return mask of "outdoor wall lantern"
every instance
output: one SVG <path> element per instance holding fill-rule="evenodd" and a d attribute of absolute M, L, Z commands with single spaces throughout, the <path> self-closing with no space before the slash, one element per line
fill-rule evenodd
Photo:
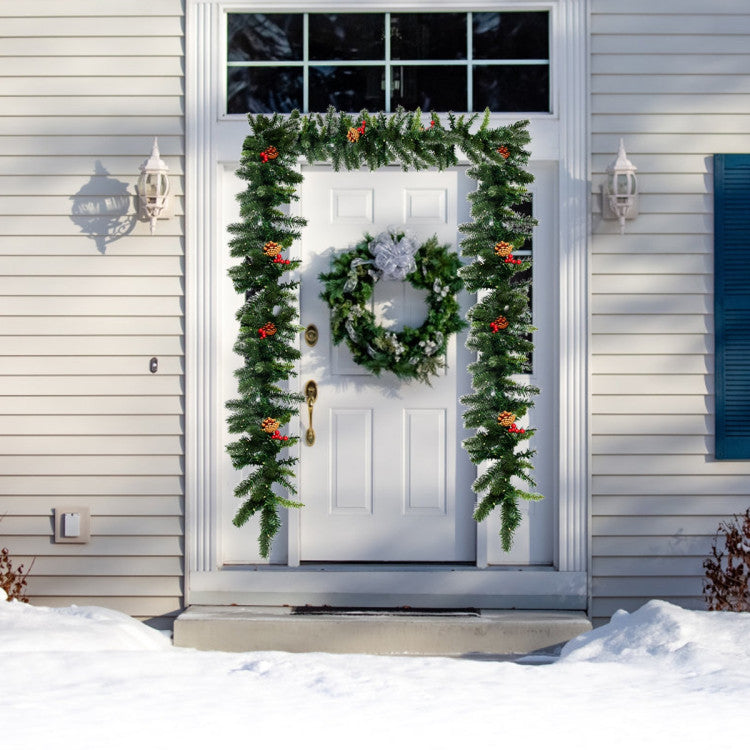
<path fill-rule="evenodd" d="M 606 183 L 602 185 L 602 210 L 604 219 L 618 219 L 620 226 L 620 234 L 624 233 L 625 221 L 633 219 L 638 215 L 638 187 L 635 175 L 637 169 L 627 157 L 625 150 L 623 139 L 620 139 L 619 149 L 616 159 L 608 165 L 607 170 L 608 175 Z"/>
<path fill-rule="evenodd" d="M 154 138 L 153 148 L 150 157 L 140 166 L 140 176 L 136 188 L 140 206 L 140 210 L 142 218 L 150 221 L 150 232 L 154 235 L 157 218 L 168 218 L 167 214 L 169 209 L 170 197 L 170 186 L 167 174 L 169 170 L 165 162 L 161 159 L 158 147 L 157 138 Z"/>

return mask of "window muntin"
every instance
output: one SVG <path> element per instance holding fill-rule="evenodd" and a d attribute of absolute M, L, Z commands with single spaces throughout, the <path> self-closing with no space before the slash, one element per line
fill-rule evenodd
<path fill-rule="evenodd" d="M 523 12 L 364 13 L 227 13 L 227 114 L 304 111 L 324 111 L 328 107 L 355 112 L 361 109 L 392 111 L 398 104 L 408 109 L 470 111 L 488 108 L 494 112 L 550 112 L 549 11 Z"/>

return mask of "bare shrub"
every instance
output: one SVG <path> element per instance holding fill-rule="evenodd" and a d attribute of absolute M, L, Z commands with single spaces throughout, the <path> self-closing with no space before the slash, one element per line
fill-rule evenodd
<path fill-rule="evenodd" d="M 28 604 L 29 600 L 25 595 L 27 583 L 27 577 L 30 571 L 24 571 L 22 564 L 15 568 L 10 558 L 10 554 L 8 548 L 3 548 L 0 552 L 0 587 L 6 591 L 9 600 L 15 599 Z"/>
<path fill-rule="evenodd" d="M 750 612 L 750 507 L 743 516 L 735 516 L 733 521 L 725 521 L 720 524 L 713 544 L 711 556 L 704 560 L 703 565 L 707 579 L 704 583 L 703 592 L 710 611 Z M 717 543 L 723 535 L 723 549 L 717 548 Z"/>

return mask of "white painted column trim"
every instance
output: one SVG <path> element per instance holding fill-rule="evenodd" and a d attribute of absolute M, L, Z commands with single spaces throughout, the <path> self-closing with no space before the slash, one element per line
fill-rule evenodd
<path fill-rule="evenodd" d="M 186 603 L 190 603 L 190 572 L 210 572 L 216 568 L 218 477 L 218 443 L 215 423 L 218 389 L 215 366 L 216 344 L 209 332 L 215 329 L 215 291 L 217 282 L 212 262 L 217 241 L 213 218 L 216 214 L 216 173 L 212 121 L 216 118 L 214 89 L 215 85 L 215 56 L 207 52 L 213 48 L 216 31 L 216 4 L 210 0 L 188 3 L 186 23 L 186 246 L 185 268 L 186 406 L 185 412 L 186 492 Z"/>
<path fill-rule="evenodd" d="M 559 348 L 557 359 L 559 363 L 558 460 L 558 570 L 567 572 L 587 570 L 588 539 L 589 456 L 588 395 L 589 343 L 588 195 L 589 189 L 588 55 L 589 51 L 588 30 L 589 0 L 561 0 L 557 10 L 559 17 L 555 26 L 555 75 L 560 83 L 557 87 L 560 125 L 559 208 Z"/>

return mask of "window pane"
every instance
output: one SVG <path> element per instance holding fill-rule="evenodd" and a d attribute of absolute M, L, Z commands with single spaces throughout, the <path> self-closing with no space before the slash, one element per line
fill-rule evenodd
<path fill-rule="evenodd" d="M 475 66 L 473 70 L 473 101 L 475 111 L 480 111 L 487 107 L 492 111 L 503 112 L 549 112 L 549 69 L 547 65 L 489 65 L 485 66 Z"/>
<path fill-rule="evenodd" d="M 383 59 L 385 53 L 384 34 L 385 16 L 379 13 L 362 14 L 309 14 L 309 60 L 374 60 Z"/>
<path fill-rule="evenodd" d="M 228 69 L 227 84 L 228 114 L 249 113 L 268 113 L 273 112 L 288 113 L 295 109 L 302 109 L 303 101 L 303 74 L 301 66 L 276 68 L 254 67 L 232 67 Z"/>
<path fill-rule="evenodd" d="M 391 17 L 391 58 L 408 60 L 437 59 L 466 59 L 466 13 L 393 13 Z"/>
<path fill-rule="evenodd" d="M 228 18 L 228 38 L 227 45 L 229 61 L 289 61 L 302 60 L 303 48 L 302 41 L 303 27 L 302 14 L 249 14 L 229 13 Z"/>
<path fill-rule="evenodd" d="M 507 12 L 505 13 L 473 13 L 473 59 L 549 59 L 549 29 L 548 12 Z"/>
<path fill-rule="evenodd" d="M 442 111 L 465 111 L 467 107 L 467 86 L 466 79 L 467 71 L 465 66 L 395 66 L 391 69 L 394 88 L 392 95 L 392 108 L 399 104 L 408 109 L 420 108 L 425 111 L 435 110 Z"/>
<path fill-rule="evenodd" d="M 331 105 L 338 110 L 350 112 L 357 112 L 364 108 L 371 110 L 383 110 L 385 101 L 383 86 L 384 66 L 317 66 L 309 69 L 309 110 L 323 112 Z"/>

